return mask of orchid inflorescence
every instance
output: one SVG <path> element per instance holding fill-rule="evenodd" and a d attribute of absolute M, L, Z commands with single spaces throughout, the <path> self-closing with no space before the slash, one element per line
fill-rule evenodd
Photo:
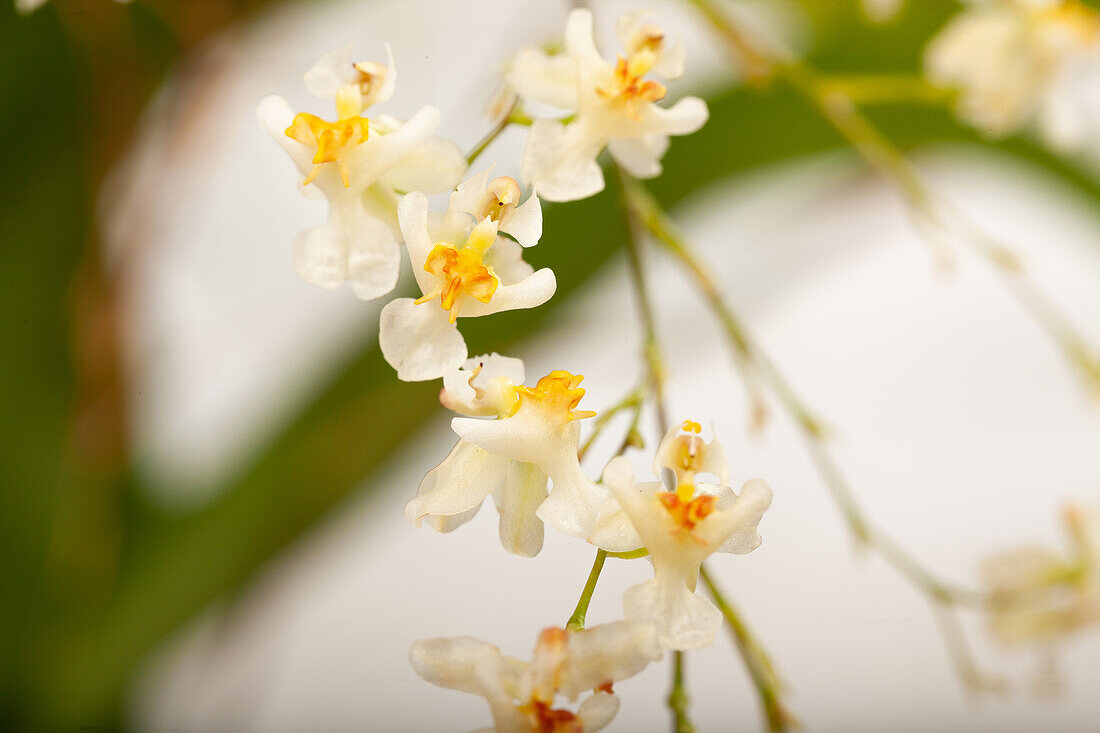
<path fill-rule="evenodd" d="M 637 481 L 627 451 L 638 447 L 637 418 L 647 400 L 663 416 L 660 357 L 649 333 L 646 382 L 620 405 L 636 414 L 623 446 L 595 481 L 580 465 L 582 425 L 597 413 L 585 408 L 582 376 L 557 367 L 533 380 L 522 360 L 494 353 L 471 356 L 460 328 L 461 319 L 541 306 L 556 294 L 555 274 L 526 264 L 523 250 L 540 244 L 543 200 L 568 203 L 603 191 L 606 173 L 597 160 L 605 148 L 622 181 L 625 209 L 690 268 L 722 316 L 747 372 L 761 373 L 812 440 L 821 440 L 820 430 L 740 326 L 664 213 L 636 180 L 658 176 L 670 136 L 691 134 L 707 122 L 707 105 L 690 95 L 668 105 L 666 83 L 683 75 L 685 50 L 644 12 L 624 14 L 614 28 L 622 49 L 611 62 L 596 49 L 592 12 L 582 8 L 570 12 L 559 50 L 528 46 L 516 53 L 505 73 L 507 108 L 496 132 L 516 123 L 530 128 L 517 179 L 468 169 L 486 145 L 467 158 L 456 145 L 437 136 L 441 113 L 428 105 L 404 121 L 372 111 L 395 93 L 396 70 L 388 45 L 386 63 L 354 62 L 349 48 L 325 55 L 305 75 L 308 90 L 335 103 L 335 119 L 294 112 L 283 98 L 270 95 L 259 104 L 260 122 L 298 167 L 300 185 L 327 198 L 328 221 L 294 238 L 294 265 L 304 281 L 332 290 L 346 282 L 363 301 L 384 298 L 397 287 L 404 247 L 420 296 L 393 298 L 381 308 L 378 345 L 403 381 L 441 380 L 440 403 L 453 413 L 454 447 L 423 479 L 405 509 L 408 520 L 447 534 L 470 521 L 489 497 L 499 513 L 499 538 L 504 551 L 528 558 L 541 553 L 546 527 L 596 547 L 595 579 L 607 556 L 650 559 L 654 578 L 625 591 L 622 620 L 584 629 L 592 579 L 567 626 L 540 631 L 530 663 L 512 659 L 487 642 L 466 638 L 418 640 L 409 652 L 412 666 L 425 681 L 485 697 L 497 731 L 593 731 L 605 726 L 619 709 L 612 685 L 635 675 L 668 651 L 676 657 L 678 683 L 682 651 L 711 645 L 724 620 L 746 633 L 704 569 L 702 575 L 718 605 L 695 592 L 703 563 L 711 554 L 748 554 L 762 543 L 757 528 L 773 497 L 767 482 L 751 478 L 736 492 L 721 443 L 691 419 L 662 429 L 649 480 Z M 1092 58 L 1100 29 L 1097 16 L 1074 2 L 1006 1 L 965 10 L 928 48 L 928 80 L 957 89 L 957 114 L 989 134 L 1005 134 L 1035 120 L 1062 145 L 1079 138 L 1085 113 L 1062 102 L 1057 92 Z M 1097 575 L 1100 521 L 1082 509 L 1068 514 L 1076 551 L 1068 560 L 1035 550 L 993 562 L 987 567 L 988 591 L 978 595 L 999 635 L 1016 640 L 1072 630 L 1100 618 Z M 852 505 L 845 513 L 857 537 L 890 559 L 890 551 Z M 963 597 L 924 573 L 913 580 L 941 604 L 956 604 Z M 777 705 L 768 715 L 771 729 L 783 729 L 794 720 Z M 671 700 L 679 724 L 688 725 L 682 689 Z M 754 67 L 780 73 L 786 67 L 761 54 Z M 445 211 L 433 210 L 427 196 L 450 192 Z M 1006 79 L 989 71 L 1008 64 L 1020 78 Z M 535 107 L 560 109 L 560 116 L 530 117 Z M 743 654 L 762 654 L 756 644 L 741 643 Z M 839 482 L 839 472 L 826 465 L 827 480 Z M 844 504 L 846 488 L 831 486 Z M 775 680 L 754 679 L 762 689 Z"/>

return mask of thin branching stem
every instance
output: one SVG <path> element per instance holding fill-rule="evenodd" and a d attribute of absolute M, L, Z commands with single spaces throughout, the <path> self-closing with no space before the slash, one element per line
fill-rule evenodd
<path fill-rule="evenodd" d="M 516 125 L 529 126 L 532 122 L 531 118 L 524 113 L 517 101 L 513 101 L 503 113 L 498 121 L 475 145 L 467 155 L 467 165 L 471 166 L 492 143 L 509 127 L 514 124 Z"/>
<path fill-rule="evenodd" d="M 920 232 L 939 263 L 951 263 L 948 240 L 955 241 L 989 263 L 1016 301 L 1059 347 L 1068 361 L 1078 369 L 1092 390 L 1100 391 L 1100 357 L 1053 300 L 1028 276 L 1015 252 L 1011 248 L 977 227 L 959 210 L 927 187 L 916 169 L 896 146 L 857 107 L 858 94 L 849 94 L 843 79 L 823 74 L 805 62 L 774 59 L 710 0 L 685 0 L 700 11 L 724 43 L 734 65 L 752 81 L 761 84 L 771 80 L 783 82 L 808 100 L 856 151 L 891 182 L 903 197 Z M 945 93 L 942 101 L 950 101 L 950 95 Z"/>
<path fill-rule="evenodd" d="M 775 733 L 788 730 L 797 725 L 797 721 L 785 708 L 782 702 L 782 686 L 768 656 L 747 625 L 716 584 L 704 564 L 700 570 L 700 576 L 719 610 L 728 624 L 735 642 L 758 693 L 769 733 Z"/>
<path fill-rule="evenodd" d="M 647 392 L 645 385 L 640 385 L 632 390 L 619 401 L 602 412 L 596 419 L 593 431 L 582 445 L 578 451 L 578 461 L 583 459 L 595 441 L 602 433 L 611 420 L 621 412 L 630 411 L 632 418 L 619 450 L 619 454 L 623 453 L 627 447 L 637 446 L 640 438 L 637 428 Z"/>
<path fill-rule="evenodd" d="M 584 629 L 586 616 L 596 585 L 603 568 L 607 555 L 606 551 L 599 549 L 597 553 L 590 573 L 574 611 L 566 625 L 567 631 L 578 631 Z"/>

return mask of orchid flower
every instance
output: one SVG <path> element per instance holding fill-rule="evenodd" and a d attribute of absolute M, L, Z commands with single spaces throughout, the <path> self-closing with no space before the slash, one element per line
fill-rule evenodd
<path fill-rule="evenodd" d="M 1036 121 L 1048 143 L 1063 148 L 1080 147 L 1100 121 L 1100 101 L 1091 83 L 1100 77 L 1100 14 L 1076 0 L 1000 0 L 996 2 L 974 3 L 955 17 L 929 44 L 925 56 L 926 75 L 934 84 L 958 90 L 957 112 L 963 120 L 991 136 L 1006 136 Z"/>
<path fill-rule="evenodd" d="M 655 640 L 654 627 L 650 623 L 622 621 L 575 632 L 550 627 L 540 634 L 530 664 L 505 656 L 496 646 L 470 637 L 428 639 L 415 642 L 409 652 L 410 663 L 420 677 L 438 686 L 482 696 L 488 701 L 495 726 L 489 729 L 502 733 L 589 733 L 602 729 L 612 720 L 618 709 L 619 701 L 612 691 L 612 684 L 636 675 L 662 654 Z M 559 697 L 573 702 L 586 691 L 592 692 L 574 711 L 556 706 Z"/>
<path fill-rule="evenodd" d="M 1084 626 L 1100 623 L 1100 511 L 1072 508 L 1065 513 L 1065 522 L 1072 546 L 1072 553 L 1068 558 L 1043 548 L 1025 548 L 1000 554 L 989 559 L 982 565 L 982 575 L 990 593 L 992 609 L 991 622 L 994 633 L 1005 643 L 1014 644 L 1053 639 L 1070 633 Z"/>
<path fill-rule="evenodd" d="M 466 182 L 452 195 L 449 209 L 441 216 L 430 214 L 425 194 L 416 191 L 403 197 L 398 209 L 399 222 L 422 295 L 419 299 L 394 299 L 381 310 L 379 341 L 385 359 L 397 370 L 400 380 L 421 381 L 439 378 L 468 358 L 466 343 L 456 325 L 457 318 L 482 316 L 508 310 L 537 307 L 548 300 L 557 288 L 554 273 L 545 268 L 535 272 L 520 257 L 521 244 L 534 245 L 541 234 L 541 210 L 535 195 L 519 206 L 519 185 L 511 178 L 498 178 L 489 183 L 484 173 Z M 514 235 L 519 243 L 497 235 L 500 230 Z"/>
<path fill-rule="evenodd" d="M 671 80 L 683 74 L 684 58 L 682 46 L 669 44 L 662 29 L 644 21 L 645 13 L 622 15 L 615 29 L 626 55 L 620 55 L 614 64 L 608 63 L 598 52 L 593 35 L 593 19 L 591 11 L 581 8 L 571 11 L 566 26 L 563 55 L 551 55 L 533 46 L 518 52 L 508 75 L 509 83 L 523 99 L 554 106 L 573 113 L 567 122 L 553 119 L 536 119 L 531 128 L 522 163 L 523 179 L 536 184 L 542 197 L 555 202 L 583 199 L 604 189 L 604 179 L 596 158 L 606 146 L 615 160 L 629 173 L 639 178 L 652 178 L 661 172 L 660 160 L 668 146 L 668 136 L 693 133 L 705 123 L 708 115 L 705 103 L 697 97 L 685 97 L 667 109 L 655 104 L 666 96 L 665 85 L 645 78 L 650 71 Z"/>
<path fill-rule="evenodd" d="M 352 63 L 349 48 L 331 53 L 322 58 L 304 75 L 308 89 L 318 96 L 335 99 L 337 119 L 331 122 L 305 112 L 295 115 L 286 100 L 274 94 L 263 99 L 258 108 L 259 119 L 270 136 L 286 151 L 303 175 L 303 186 L 317 189 L 328 199 L 329 215 L 327 223 L 300 233 L 294 240 L 294 264 L 302 279 L 325 289 L 334 289 L 349 280 L 356 295 L 367 301 L 389 293 L 396 285 L 401 262 L 396 216 L 399 191 L 419 190 L 434 194 L 449 190 L 461 179 L 466 167 L 464 155 L 453 143 L 434 137 L 441 117 L 435 107 L 424 107 L 405 123 L 385 115 L 368 119 L 362 115 L 370 105 L 387 100 L 394 92 L 395 74 L 392 56 L 387 45 L 388 64 Z"/>
<path fill-rule="evenodd" d="M 759 546 L 758 525 L 773 496 L 770 487 L 761 479 L 751 479 L 737 495 L 727 486 L 694 481 L 697 473 L 729 474 L 718 443 L 704 444 L 698 437 L 700 426 L 690 421 L 669 431 L 663 440 L 655 464 L 655 470 L 669 469 L 677 475 L 677 489 L 670 493 L 661 481 L 636 483 L 629 459 L 620 455 L 606 466 L 602 479 L 622 512 L 615 511 L 609 501 L 589 539 L 607 551 L 622 552 L 646 546 L 654 569 L 654 579 L 629 589 L 622 600 L 626 619 L 650 619 L 657 624 L 660 643 L 666 649 L 692 649 L 710 645 L 721 623 L 721 613 L 707 600 L 695 593 L 700 565 L 713 552 L 745 554 Z"/>

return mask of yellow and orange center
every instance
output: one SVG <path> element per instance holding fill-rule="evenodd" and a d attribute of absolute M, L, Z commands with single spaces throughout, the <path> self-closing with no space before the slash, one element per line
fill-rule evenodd
<path fill-rule="evenodd" d="M 499 281 L 492 269 L 484 263 L 482 253 L 475 248 L 465 247 L 457 249 L 445 242 L 436 245 L 428 255 L 423 269 L 436 277 L 440 283 L 438 287 L 414 302 L 419 305 L 439 296 L 442 309 L 449 311 L 449 319 L 453 324 L 458 314 L 458 299 L 463 296 L 470 297 L 483 303 L 488 303 L 497 288 Z"/>
<path fill-rule="evenodd" d="M 596 412 L 576 409 L 586 390 L 579 387 L 584 375 L 575 375 L 563 370 L 556 370 L 538 380 L 535 387 L 518 386 L 514 388 L 519 399 L 513 407 L 513 414 L 524 401 L 537 404 L 548 410 L 558 413 L 564 418 L 564 422 L 570 422 L 576 419 L 583 419 L 595 416 Z"/>
<path fill-rule="evenodd" d="M 564 709 L 553 709 L 551 703 L 534 698 L 531 702 L 521 708 L 522 711 L 530 716 L 535 727 L 534 729 L 540 733 L 584 733 L 583 722 L 573 713 Z"/>
<path fill-rule="evenodd" d="M 596 91 L 599 96 L 605 99 L 620 102 L 626 105 L 628 114 L 636 119 L 638 115 L 635 105 L 639 102 L 654 102 L 663 98 L 667 92 L 666 87 L 658 82 L 644 79 L 644 75 L 649 72 L 656 60 L 656 52 L 644 46 L 628 58 L 618 57 L 613 76 L 613 89 L 597 87 Z"/>
<path fill-rule="evenodd" d="M 323 163 L 337 162 L 339 166 L 341 178 L 345 186 L 350 186 L 350 173 L 347 163 L 347 151 L 367 140 L 369 133 L 369 121 L 365 118 L 355 115 L 329 122 L 308 113 L 299 113 L 285 132 L 287 136 L 305 145 L 316 148 L 316 153 L 313 159 L 314 167 L 304 180 L 303 185 L 311 183 L 320 172 Z"/>
<path fill-rule="evenodd" d="M 1100 14 L 1091 8 L 1076 0 L 1066 0 L 1065 2 L 1037 10 L 1036 12 L 1040 21 L 1046 21 L 1062 25 L 1077 35 L 1079 40 L 1087 42 L 1100 40 Z"/>
<path fill-rule="evenodd" d="M 713 512 L 716 506 L 717 498 L 711 495 L 702 495 L 692 498 L 694 486 L 685 484 L 677 488 L 676 492 L 661 492 L 656 495 L 658 500 L 668 512 L 675 526 L 674 533 L 681 533 L 689 535 L 699 522 L 703 520 Z"/>

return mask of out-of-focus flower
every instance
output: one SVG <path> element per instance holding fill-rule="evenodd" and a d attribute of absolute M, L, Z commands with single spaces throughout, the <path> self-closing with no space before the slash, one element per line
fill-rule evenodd
<path fill-rule="evenodd" d="M 15 0 L 14 5 L 17 12 L 21 14 L 30 14 L 48 2 L 48 0 Z M 115 1 L 123 4 L 131 2 L 131 0 L 117 0 Z"/>
<path fill-rule="evenodd" d="M 992 607 L 991 622 L 994 633 L 1004 642 L 1014 644 L 1047 641 L 1066 635 L 1087 625 L 1100 623 L 1100 510 L 1074 507 L 1065 511 L 1065 524 L 1073 549 L 1068 557 L 1037 547 L 1019 549 L 991 557 L 982 565 L 981 573 L 990 593 Z"/>
<path fill-rule="evenodd" d="M 606 500 L 606 492 L 584 477 L 577 459 L 580 426 L 576 419 L 590 417 L 595 413 L 576 409 L 585 391 L 578 386 L 582 378 L 559 370 L 541 378 L 534 389 L 523 386 L 524 372 L 522 361 L 493 354 L 472 359 L 444 376 L 443 404 L 464 415 L 495 417 L 491 420 L 455 418 L 451 426 L 461 438 L 447 457 L 423 478 L 416 497 L 406 506 L 406 516 L 419 525 L 425 518 L 439 531 L 448 532 L 470 520 L 491 494 L 501 515 L 499 527 L 501 543 L 507 551 L 524 556 L 534 556 L 543 548 L 543 520 L 575 535 Z M 548 482 L 553 480 L 553 489 L 548 496 Z"/>
<path fill-rule="evenodd" d="M 331 290 L 349 280 L 356 295 L 366 301 L 389 293 L 396 284 L 401 262 L 396 215 L 400 192 L 416 190 L 434 194 L 452 189 L 461 179 L 466 167 L 464 155 L 453 143 L 435 137 L 441 115 L 435 107 L 424 107 L 406 122 L 383 115 L 368 119 L 362 115 L 371 104 L 387 100 L 394 91 L 395 73 L 391 54 L 388 65 L 366 62 L 352 64 L 348 48 L 325 55 L 305 75 L 306 85 L 317 96 L 334 98 L 338 117 L 333 123 L 308 113 L 294 114 L 286 100 L 274 94 L 263 99 L 257 109 L 261 123 L 274 140 L 287 152 L 304 176 L 303 184 L 320 190 L 329 202 L 329 219 L 324 225 L 302 232 L 294 240 L 294 262 L 300 277 L 313 284 Z"/>
<path fill-rule="evenodd" d="M 721 623 L 721 614 L 708 600 L 694 593 L 702 560 L 715 552 L 746 554 L 761 544 L 757 527 L 773 496 L 766 482 L 756 478 L 746 482 L 738 496 L 728 486 L 694 482 L 696 472 L 729 474 L 717 444 L 694 444 L 689 437 L 698 433 L 698 424 L 689 422 L 670 431 L 662 442 L 663 458 L 660 453 L 656 467 L 675 471 L 679 482 L 675 492 L 668 492 L 662 482 L 636 483 L 628 458 L 615 458 L 606 466 L 602 480 L 621 509 L 620 513 L 611 502 L 606 504 L 590 540 L 607 551 L 624 552 L 645 545 L 654 568 L 654 579 L 627 591 L 622 602 L 627 619 L 650 619 L 657 624 L 660 643 L 666 649 L 691 649 L 710 645 Z"/>
<path fill-rule="evenodd" d="M 612 684 L 636 675 L 662 654 L 656 643 L 653 624 L 623 621 L 570 633 L 560 628 L 548 628 L 540 634 L 531 662 L 527 663 L 506 656 L 494 645 L 470 637 L 428 639 L 415 642 L 409 652 L 410 663 L 419 676 L 435 685 L 482 696 L 488 700 L 497 733 L 588 733 L 602 729 L 612 720 L 618 709 L 619 701 L 612 692 Z M 593 692 L 574 711 L 554 706 L 560 697 L 573 702 L 585 691 Z"/>
<path fill-rule="evenodd" d="M 385 359 L 397 370 L 400 380 L 421 381 L 438 378 L 460 365 L 467 357 L 467 346 L 455 323 L 458 317 L 482 316 L 509 310 L 535 307 L 546 302 L 556 290 L 555 274 L 547 268 L 534 272 L 521 258 L 520 245 L 497 234 L 504 226 L 512 229 L 521 240 L 534 245 L 541 233 L 541 213 L 535 196 L 518 207 L 519 186 L 510 178 L 499 178 L 488 184 L 481 175 L 463 185 L 452 197 L 449 210 L 441 216 L 430 216 L 427 198 L 420 191 L 407 194 L 399 205 L 398 218 L 415 276 L 423 294 L 419 299 L 397 298 L 382 308 L 379 341 Z"/>
<path fill-rule="evenodd" d="M 869 19 L 877 23 L 886 23 L 894 19 L 904 6 L 905 0 L 862 0 L 861 5 L 864 12 Z"/>
<path fill-rule="evenodd" d="M 684 59 L 682 46 L 669 44 L 662 29 L 644 21 L 645 13 L 622 15 L 615 29 L 627 55 L 619 55 L 614 65 L 604 60 L 595 46 L 592 12 L 584 8 L 572 10 L 567 21 L 563 55 L 551 55 L 536 47 L 528 47 L 517 53 L 507 79 L 521 97 L 575 113 L 566 121 L 551 119 L 534 120 L 522 162 L 523 177 L 537 185 L 541 196 L 554 202 L 585 198 L 604 189 L 604 179 L 596 159 L 605 146 L 624 169 L 638 178 L 652 178 L 661 172 L 660 160 L 668 146 L 668 136 L 693 133 L 703 125 L 708 115 L 705 103 L 696 97 L 685 97 L 667 109 L 655 104 L 666 96 L 665 85 L 645 78 L 650 71 L 671 80 L 683 74 Z"/>
<path fill-rule="evenodd" d="M 929 44 L 925 56 L 926 74 L 932 83 L 958 90 L 957 113 L 967 122 L 988 135 L 999 136 L 1010 134 L 1036 121 L 1049 144 L 1062 148 L 1081 146 L 1100 123 L 1100 99 L 1090 83 L 1100 77 L 1100 14 L 1076 0 L 1002 0 L 973 4 L 953 18 Z"/>

